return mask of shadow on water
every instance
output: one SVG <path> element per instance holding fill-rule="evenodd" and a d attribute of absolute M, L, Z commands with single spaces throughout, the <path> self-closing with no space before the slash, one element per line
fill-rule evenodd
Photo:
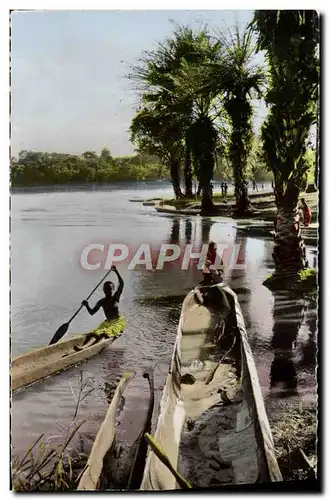
<path fill-rule="evenodd" d="M 210 239 L 210 232 L 212 227 L 215 223 L 216 222 L 208 218 L 203 218 L 201 224 L 202 224 L 201 229 L 201 241 L 203 244 L 208 243 L 209 243 Z"/>
<path fill-rule="evenodd" d="M 185 222 L 185 238 L 186 244 L 190 244 L 192 240 L 192 230 L 193 226 L 192 221 L 191 219 L 186 219 Z"/>
<path fill-rule="evenodd" d="M 264 279 L 272 270 L 274 266 L 271 257 L 274 242 L 245 238 L 236 234 L 235 244 L 240 245 L 239 250 L 238 263 L 245 263 L 245 267 L 231 269 L 227 276 L 229 284 L 237 294 L 243 312 L 250 344 L 254 357 L 263 394 L 270 419 L 272 414 L 283 411 L 293 404 L 298 404 L 302 402 L 313 404 L 316 388 L 315 372 L 316 362 L 316 308 L 314 303 L 308 304 L 306 300 L 293 298 L 283 294 L 274 294 L 262 285 Z"/>
<path fill-rule="evenodd" d="M 172 224 L 170 238 L 170 242 L 171 244 L 175 244 L 179 243 L 180 239 L 180 218 L 175 218 L 172 220 Z"/>
<path fill-rule="evenodd" d="M 286 397 L 297 394 L 297 389 L 298 381 L 296 364 L 295 360 L 296 356 L 296 343 L 299 331 L 303 322 L 305 306 L 304 301 L 299 301 L 288 299 L 285 295 L 274 293 L 273 322 L 273 335 L 271 345 L 274 352 L 274 356 L 271 367 L 270 376 L 270 388 L 273 394 L 277 397 Z"/>

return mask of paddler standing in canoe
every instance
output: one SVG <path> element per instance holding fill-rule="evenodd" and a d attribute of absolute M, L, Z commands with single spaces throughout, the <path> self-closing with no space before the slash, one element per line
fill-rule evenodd
<path fill-rule="evenodd" d="M 117 276 L 119 283 L 118 290 L 114 293 L 115 287 L 114 283 L 110 281 L 105 282 L 103 286 L 105 297 L 99 300 L 96 304 L 94 308 L 90 307 L 87 300 L 82 301 L 82 305 L 85 306 L 90 315 L 96 314 L 99 310 L 102 307 L 106 317 L 106 320 L 99 325 L 96 329 L 86 335 L 86 339 L 82 345 L 86 345 L 91 338 L 95 338 L 95 343 L 101 338 L 117 337 L 122 332 L 125 326 L 125 321 L 123 317 L 119 315 L 119 307 L 118 307 L 120 299 L 124 286 L 124 282 L 117 268 L 113 265 L 111 269 Z M 76 351 L 82 349 L 76 346 L 75 346 Z"/>

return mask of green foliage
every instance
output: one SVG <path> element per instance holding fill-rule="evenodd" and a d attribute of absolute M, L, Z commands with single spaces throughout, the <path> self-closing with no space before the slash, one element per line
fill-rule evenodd
<path fill-rule="evenodd" d="M 32 151 L 20 151 L 18 159 L 12 158 L 11 165 L 11 180 L 13 186 L 24 186 L 83 183 L 98 183 L 131 180 L 160 179 L 166 176 L 165 170 L 157 157 L 143 154 L 133 156 L 112 158 L 110 151 L 105 147 L 99 156 L 94 152 L 85 152 L 80 156 L 65 154 L 36 152 Z"/>
<path fill-rule="evenodd" d="M 259 67 L 252 67 L 251 63 L 254 53 L 254 47 L 252 41 L 250 30 L 245 30 L 241 36 L 238 27 L 236 27 L 235 32 L 231 40 L 226 42 L 227 48 L 227 54 L 225 62 L 225 73 L 223 77 L 223 85 L 225 89 L 224 107 L 229 117 L 231 125 L 231 131 L 229 145 L 229 154 L 234 173 L 236 199 L 238 209 L 242 211 L 246 210 L 247 206 L 246 194 L 247 196 L 246 182 L 247 166 L 248 158 L 252 150 L 253 138 L 253 130 L 252 125 L 253 109 L 251 100 L 255 93 L 260 94 L 260 88 L 264 81 L 263 70 Z"/>
<path fill-rule="evenodd" d="M 319 22 L 317 13 L 313 11 L 292 10 L 272 11 L 255 11 L 253 25 L 258 34 L 258 50 L 265 50 L 270 73 L 270 83 L 266 97 L 266 103 L 271 108 L 262 129 L 262 136 L 265 161 L 274 174 L 276 187 L 276 200 L 278 204 L 285 202 L 293 205 L 297 203 L 299 193 L 306 179 L 310 165 L 306 157 L 308 135 L 311 125 L 316 122 L 316 108 L 318 97 L 319 73 L 318 48 L 319 38 Z"/>
<path fill-rule="evenodd" d="M 312 462 L 317 463 L 317 413 L 316 408 L 312 406 L 304 408 L 300 405 L 300 409 L 291 409 L 279 414 L 279 418 L 277 417 L 272 418 L 271 427 L 278 462 L 284 481 L 299 480 L 308 478 L 302 473 L 300 458 L 294 458 L 294 453 L 300 449 L 304 451 L 308 458 L 313 458 Z"/>
<path fill-rule="evenodd" d="M 274 274 L 269 275 L 263 283 L 263 285 L 270 289 L 281 293 L 297 295 L 305 298 L 312 299 L 316 298 L 317 294 L 317 270 L 311 268 L 302 270 L 295 274 L 280 275 Z"/>
<path fill-rule="evenodd" d="M 271 171 L 269 171 L 263 157 L 262 144 L 258 138 L 254 138 L 252 145 L 251 150 L 248 157 L 246 169 L 246 177 L 251 180 L 260 181 L 273 181 L 273 175 Z"/>
<path fill-rule="evenodd" d="M 213 176 L 215 157 L 218 149 L 217 140 L 218 130 L 213 123 L 214 117 L 210 117 L 213 106 L 213 100 L 217 98 L 217 90 L 204 93 L 197 90 L 204 85 L 203 70 L 205 66 L 215 62 L 220 48 L 220 43 L 212 39 L 205 28 L 197 30 L 187 27 L 176 27 L 171 37 L 158 44 L 156 50 L 146 53 L 140 61 L 140 64 L 132 69 L 131 79 L 137 81 L 142 91 L 141 108 L 133 119 L 131 126 L 131 140 L 141 151 L 152 151 L 171 167 L 171 173 L 177 178 L 173 180 L 176 197 L 180 190 L 176 187 L 179 182 L 179 165 L 184 162 L 185 166 L 184 171 L 187 196 L 192 195 L 192 171 L 205 189 L 203 190 L 209 202 L 209 184 Z M 195 131 L 201 131 L 202 140 L 195 138 Z M 171 166 L 176 162 L 175 169 Z"/>

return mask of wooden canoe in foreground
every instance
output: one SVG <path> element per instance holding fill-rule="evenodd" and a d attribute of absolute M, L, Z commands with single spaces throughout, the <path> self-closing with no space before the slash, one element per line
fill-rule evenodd
<path fill-rule="evenodd" d="M 86 335 L 80 335 L 58 343 L 35 350 L 17 357 L 12 360 L 11 371 L 11 387 L 13 391 L 54 374 L 59 372 L 71 366 L 90 358 L 112 343 L 118 337 L 114 337 L 106 339 L 102 338 L 94 345 L 90 345 L 94 342 L 94 338 L 82 349 L 76 353 L 74 346 L 81 347 Z"/>
<path fill-rule="evenodd" d="M 209 287 L 197 288 L 188 294 L 183 303 L 175 347 L 160 406 L 160 412 L 154 437 L 155 441 L 168 457 L 173 467 L 195 488 L 219 488 L 231 485 L 278 481 L 282 479 L 275 455 L 273 442 L 255 365 L 247 337 L 243 316 L 235 293 L 225 283 Z M 174 476 L 153 452 L 149 449 L 140 490 L 174 490 L 180 488 Z"/>

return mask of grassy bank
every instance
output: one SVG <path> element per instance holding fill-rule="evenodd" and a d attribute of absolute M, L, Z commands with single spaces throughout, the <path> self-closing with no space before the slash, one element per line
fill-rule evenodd
<path fill-rule="evenodd" d="M 258 193 L 253 193 L 249 195 L 254 211 L 254 215 L 253 219 L 266 220 L 271 221 L 275 220 L 277 210 L 273 193 L 260 192 Z M 194 197 L 192 198 L 183 198 L 179 199 L 171 198 L 164 198 L 161 200 L 156 200 L 160 206 L 164 205 L 169 208 L 171 207 L 178 210 L 201 209 L 201 197 Z M 228 215 L 228 211 L 232 215 L 232 210 L 235 204 L 235 198 L 232 194 L 225 197 L 219 193 L 215 193 L 213 197 L 213 201 L 219 212 L 219 215 L 222 210 L 223 215 Z M 306 201 L 312 210 L 313 220 L 317 220 L 318 208 L 318 192 L 312 193 L 301 193 L 301 197 L 304 197 Z"/>
<path fill-rule="evenodd" d="M 274 274 L 270 275 L 262 284 L 272 291 L 291 294 L 303 297 L 311 300 L 315 300 L 318 292 L 317 275 L 317 269 L 306 269 L 301 271 L 296 275 L 282 276 L 278 276 Z"/>
<path fill-rule="evenodd" d="M 58 492 L 73 491 L 77 489 L 81 472 L 83 471 L 88 459 L 88 455 L 84 447 L 84 442 L 82 437 L 79 433 L 85 424 L 86 420 L 78 422 L 78 415 L 81 403 L 95 390 L 90 387 L 90 378 L 85 379 L 81 370 L 79 384 L 74 395 L 76 403 L 72 424 L 68 428 L 61 443 L 53 443 L 42 434 L 28 450 L 23 456 L 17 455 L 13 456 L 11 467 L 11 475 L 12 487 L 15 492 L 42 492 L 53 491 Z M 121 377 L 117 377 L 115 381 L 107 385 L 106 390 L 108 403 L 110 404 L 119 381 Z"/>
<path fill-rule="evenodd" d="M 297 409 L 287 412 L 284 416 L 277 417 L 271 424 L 273 438 L 278 462 L 284 481 L 302 480 L 312 478 L 316 475 L 317 455 L 317 445 L 316 441 L 317 433 L 317 414 L 315 406 Z"/>

